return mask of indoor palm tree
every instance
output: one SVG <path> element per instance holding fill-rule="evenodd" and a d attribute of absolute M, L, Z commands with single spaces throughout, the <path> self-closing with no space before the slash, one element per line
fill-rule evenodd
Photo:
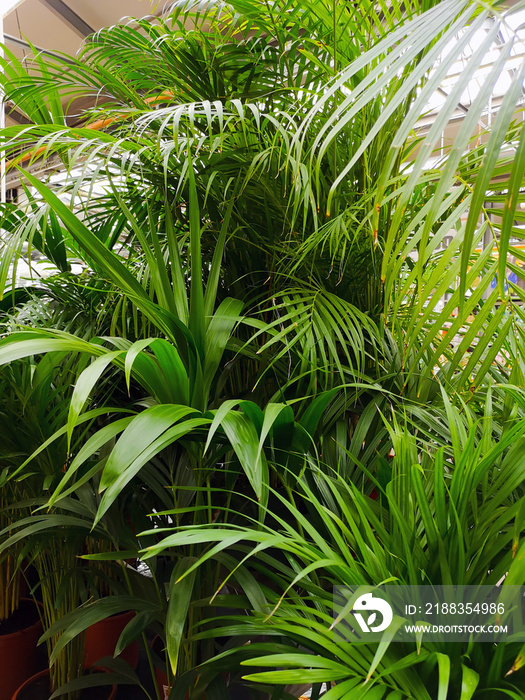
<path fill-rule="evenodd" d="M 520 95 L 520 80 L 507 92 L 492 128 L 469 149 L 469 142 L 518 33 L 504 47 L 462 123 L 456 143 L 429 169 L 428 160 L 460 97 L 507 20 L 498 3 L 482 9 L 467 2 L 393 6 L 387 14 L 374 5 L 276 3 L 270 7 L 247 1 L 209 4 L 202 10 L 188 2 L 176 3 L 166 21 L 109 28 L 89 40 L 78 59 L 35 59 L 30 71 L 9 55 L 5 63 L 5 93 L 35 125 L 7 128 L 2 137 L 13 169 L 55 152 L 64 160 L 64 177 L 57 189 L 22 171 L 31 205 L 29 216 L 5 212 L 14 235 L 5 250 L 5 263 L 36 227 L 43 251 L 47 235 L 79 254 L 123 295 L 115 310 L 114 330 L 132 341 L 148 334 L 166 338 L 182 380 L 175 394 L 156 397 L 203 411 L 233 398 L 252 398 L 262 407 L 272 398 L 286 402 L 369 376 L 397 397 L 427 403 L 441 400 L 435 378 L 468 399 L 494 372 L 494 360 L 501 357 L 499 378 L 507 379 L 512 366 L 521 382 L 521 308 L 501 285 L 490 291 L 492 277 L 503 278 L 520 197 L 522 133 L 514 118 Z M 426 136 L 413 135 L 431 97 L 460 56 L 465 67 Z M 76 339 L 51 334 L 41 343 L 13 335 L 3 343 L 4 360 L 54 346 L 80 351 Z M 374 394 L 363 391 L 358 395 L 347 392 L 325 429 L 349 431 Z M 73 127 L 65 126 L 63 103 L 97 89 L 98 105 Z M 476 249 L 487 230 L 498 231 L 499 259 L 492 259 L 490 245 L 479 254 Z M 500 224 L 488 215 L 485 202 L 492 197 L 507 201 Z M 92 387 L 112 357 L 109 353 L 83 376 Z M 135 346 L 126 367 L 127 382 L 139 357 L 149 355 L 146 346 Z M 445 251 L 440 244 L 453 228 L 459 229 Z M 251 420 L 230 405 L 233 420 Z M 108 342 L 121 351 L 126 347 L 119 338 Z M 70 434 L 81 403 L 70 414 Z"/>
<path fill-rule="evenodd" d="M 502 48 L 463 121 L 456 142 L 430 169 L 427 161 L 466 87 L 507 22 L 500 3 L 482 9 L 469 3 L 393 4 L 390 10 L 366 3 L 275 3 L 270 6 L 245 1 L 208 3 L 205 10 L 188 2 L 175 3 L 167 21 L 112 27 L 91 38 L 78 59 L 36 59 L 29 72 L 11 56 L 6 58 L 4 84 L 8 97 L 36 126 L 11 127 L 4 132 L 4 142 L 13 168 L 55 152 L 65 161 L 62 189 L 82 214 L 89 231 L 81 236 L 69 222 L 62 236 L 65 244 L 99 267 L 127 294 L 137 295 L 106 262 L 92 258 L 94 236 L 111 250 L 120 238 L 135 272 L 166 311 L 175 311 L 165 284 L 181 285 L 179 254 L 184 256 L 189 226 L 187 205 L 193 170 L 201 215 L 200 253 L 205 264 L 191 273 L 206 276 L 214 252 L 224 253 L 216 304 L 229 294 L 265 324 L 254 340 L 261 360 L 257 367 L 237 363 L 229 377 L 236 390 L 250 390 L 262 370 L 276 388 L 293 378 L 298 395 L 352 376 L 375 345 L 374 321 L 389 355 L 392 342 L 403 368 L 410 357 L 401 388 L 424 398 L 436 366 L 462 391 L 482 382 L 501 346 L 488 341 L 497 325 L 502 344 L 519 330 L 520 312 L 510 293 L 521 294 L 520 287 L 489 289 L 494 275 L 503 280 L 509 252 L 520 258 L 519 250 L 508 246 L 516 228 L 522 167 L 521 129 L 514 121 L 521 94 L 520 68 L 491 129 L 480 135 L 478 123 L 503 66 L 520 37 L 516 31 Z M 57 210 L 48 187 L 40 187 L 41 204 L 28 219 L 9 214 L 15 236 L 4 259 L 39 225 L 57 247 Z M 461 56 L 463 70 L 426 136 L 417 138 L 414 133 L 432 95 Z M 97 90 L 97 107 L 81 117 L 76 127 L 65 127 L 63 103 Z M 474 252 L 485 232 L 499 232 L 499 260 Z M 458 352 L 441 332 L 457 308 L 448 336 L 466 333 Z M 502 221 L 488 215 L 487 201 L 507 200 Z M 441 252 L 440 244 L 453 228 L 458 230 L 450 246 Z M 476 347 L 465 372 L 457 372 L 472 345 Z M 428 300 L 449 295 L 440 313 Z M 94 195 L 93 183 L 102 183 L 106 195 Z M 472 325 L 466 319 L 484 302 Z M 494 302 L 504 298 L 494 316 Z"/>
<path fill-rule="evenodd" d="M 0 136 L 12 172 L 18 169 L 28 204 L 3 208 L 3 226 L 11 233 L 3 252 L 0 281 L 6 282 L 9 263 L 28 239 L 65 271 L 69 255 L 81 258 L 108 291 L 103 337 L 86 338 L 51 327 L 12 333 L 0 342 L 0 364 L 51 351 L 82 355 L 63 431 L 51 437 L 73 444 L 100 385 L 111 371 L 120 389 L 105 401 L 106 420 L 73 455 L 49 503 L 55 505 L 98 476 L 103 494 L 94 519 L 97 523 L 117 504 L 122 488 L 147 488 L 159 498 L 149 512 L 176 508 L 205 526 L 215 522 L 211 486 L 249 488 L 254 497 L 252 517 L 264 521 L 270 499 L 288 497 L 311 463 L 339 470 L 368 493 L 387 479 L 394 440 L 378 413 L 390 414 L 390 405 L 408 414 L 407 432 L 434 437 L 445 424 L 444 449 L 450 455 L 456 439 L 448 422 L 446 394 L 473 420 L 483 415 L 488 386 L 495 381 L 523 384 L 521 287 L 503 282 L 508 266 L 521 277 L 521 250 L 510 242 L 520 234 L 525 139 L 518 116 L 525 65 L 518 57 L 515 78 L 490 129 L 479 126 L 503 67 L 521 40 L 504 3 L 459 1 L 368 3 L 233 0 L 206 3 L 176 2 L 164 19 L 108 28 L 89 38 L 77 59 L 35 56 L 29 67 L 7 52 L 0 78 L 7 98 L 31 123 L 5 129 Z M 480 89 L 461 122 L 455 144 L 433 155 L 436 145 L 474 76 Z M 427 132 L 420 129 L 430 102 L 458 60 L 462 69 Z M 497 391 L 496 436 L 523 412 Z M 47 183 L 35 176 L 39 161 L 54 154 L 64 164 L 61 177 Z M 71 123 L 77 98 L 95 94 L 95 105 Z M 127 391 L 134 402 L 132 414 L 121 417 Z M 510 38 L 504 46 L 497 43 L 504 28 Z M 497 60 L 488 61 L 497 44 Z"/>
<path fill-rule="evenodd" d="M 231 635 L 239 638 L 238 645 L 199 670 L 200 683 L 195 692 L 204 689 L 217 665 L 246 665 L 246 680 L 270 687 L 294 683 L 338 683 L 322 697 L 350 700 L 428 700 L 521 697 L 525 689 L 523 635 L 494 644 L 476 642 L 430 642 L 424 637 L 400 643 L 390 625 L 379 642 L 351 641 L 335 627 L 335 592 L 346 586 L 382 586 L 497 585 L 504 578 L 499 595 L 505 596 L 505 586 L 520 586 L 524 579 L 525 490 L 524 419 L 515 422 L 495 441 L 490 408 L 479 425 L 446 402 L 453 435 L 450 456 L 438 440 L 423 439 L 419 444 L 394 415 L 388 421 L 396 453 L 387 476 L 375 481 L 380 500 L 370 498 L 337 474 L 329 475 L 313 463 L 290 496 L 276 494 L 265 526 L 235 519 L 226 508 L 220 527 L 181 527 L 144 552 L 145 560 L 168 549 L 200 542 L 209 548 L 179 581 L 213 558 L 229 572 L 222 583 L 239 594 L 239 607 L 249 605 L 251 613 L 212 619 L 202 626 L 199 639 Z M 182 677 L 174 688 L 174 697 L 183 690 L 189 679 Z M 523 404 L 523 392 L 516 392 L 514 397 Z M 284 508 L 275 510 L 280 501 Z"/>

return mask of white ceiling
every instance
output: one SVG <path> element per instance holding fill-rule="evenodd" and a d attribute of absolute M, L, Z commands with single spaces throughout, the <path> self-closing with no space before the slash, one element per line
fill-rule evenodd
<path fill-rule="evenodd" d="M 4 17 L 15 8 L 15 7 L 23 2 L 23 0 L 0 0 L 0 18 Z"/>
<path fill-rule="evenodd" d="M 155 0 L 0 0 L 0 11 L 4 16 L 4 32 L 8 48 L 22 58 L 24 54 L 24 47 L 14 41 L 29 41 L 39 48 L 67 53 L 74 55 L 78 50 L 85 36 L 105 26 L 111 25 L 126 17 L 141 17 L 154 13 L 158 15 L 166 3 Z"/>
<path fill-rule="evenodd" d="M 75 55 L 80 48 L 86 36 L 106 26 L 115 24 L 128 19 L 161 14 L 171 4 L 165 0 L 97 0 L 0 0 L 0 19 L 3 15 L 3 27 L 5 46 L 20 60 L 32 53 L 28 43 L 32 44 L 36 49 Z M 6 125 L 17 123 L 10 115 L 8 105 Z"/>

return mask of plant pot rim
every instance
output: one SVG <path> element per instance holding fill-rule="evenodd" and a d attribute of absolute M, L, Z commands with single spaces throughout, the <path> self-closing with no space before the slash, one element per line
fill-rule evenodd
<path fill-rule="evenodd" d="M 26 635 L 40 626 L 41 626 L 41 617 L 39 612 L 36 621 L 18 630 L 4 634 L 0 633 L 0 638 L 4 643 L 9 642 L 14 639 L 22 636 Z M 36 609 L 42 609 L 42 603 L 31 598 L 24 598 L 26 597 L 20 599 L 20 602 L 29 602 L 34 604 Z"/>
<path fill-rule="evenodd" d="M 35 680 L 47 675 L 49 675 L 49 667 L 33 675 L 24 682 L 15 692 L 12 697 L 12 700 L 19 700 L 20 693 L 26 688 L 32 684 Z M 106 700 L 114 700 L 116 696 L 117 686 L 111 683 L 111 691 Z M 93 667 L 93 670 L 102 671 L 108 672 L 106 671 L 108 670 L 101 667 Z"/>

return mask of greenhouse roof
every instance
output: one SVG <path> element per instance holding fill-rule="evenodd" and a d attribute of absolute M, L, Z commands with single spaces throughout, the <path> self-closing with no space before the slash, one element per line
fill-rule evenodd
<path fill-rule="evenodd" d="M 492 45 L 490 51 L 485 54 L 476 72 L 459 98 L 457 116 L 467 113 L 470 106 L 482 88 L 484 81 L 493 69 L 500 55 L 502 47 L 513 41 L 509 57 L 505 63 L 492 93 L 491 102 L 486 112 L 486 123 L 482 126 L 489 126 L 494 113 L 498 108 L 501 100 L 508 90 L 522 64 L 525 57 L 525 9 L 509 16 L 506 21 L 501 27 L 496 40 Z M 451 70 L 441 84 L 439 90 L 435 92 L 428 106 L 430 111 L 425 120 L 430 123 L 456 85 L 461 76 L 466 64 L 480 46 L 490 30 L 492 22 L 489 20 L 482 29 L 476 32 L 474 39 L 468 44 L 460 59 L 455 62 Z"/>

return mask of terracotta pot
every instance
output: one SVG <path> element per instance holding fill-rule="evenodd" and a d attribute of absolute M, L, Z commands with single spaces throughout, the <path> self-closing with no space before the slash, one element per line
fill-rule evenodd
<path fill-rule="evenodd" d="M 24 629 L 6 634 L 0 634 L 0 700 L 10 700 L 16 689 L 28 678 L 38 670 L 39 653 L 37 647 L 37 643 L 42 631 L 42 627 L 36 602 L 30 599 L 22 599 L 20 603 L 27 608 L 30 616 L 34 611 L 34 615 Z"/>
<path fill-rule="evenodd" d="M 120 635 L 124 628 L 131 620 L 135 615 L 135 611 L 129 611 L 123 613 L 108 617 L 89 627 L 86 631 L 83 665 L 86 669 L 92 666 L 103 657 L 113 656 Z M 137 641 L 133 641 L 118 657 L 126 661 L 136 670 L 139 661 L 140 649 Z"/>
<path fill-rule="evenodd" d="M 49 669 L 46 669 L 34 675 L 25 681 L 12 696 L 12 700 L 48 700 L 50 695 L 49 684 Z M 117 687 L 113 685 L 88 688 L 80 692 L 80 700 L 114 700 L 117 692 Z M 100 671 L 105 669 L 93 669 Z"/>

